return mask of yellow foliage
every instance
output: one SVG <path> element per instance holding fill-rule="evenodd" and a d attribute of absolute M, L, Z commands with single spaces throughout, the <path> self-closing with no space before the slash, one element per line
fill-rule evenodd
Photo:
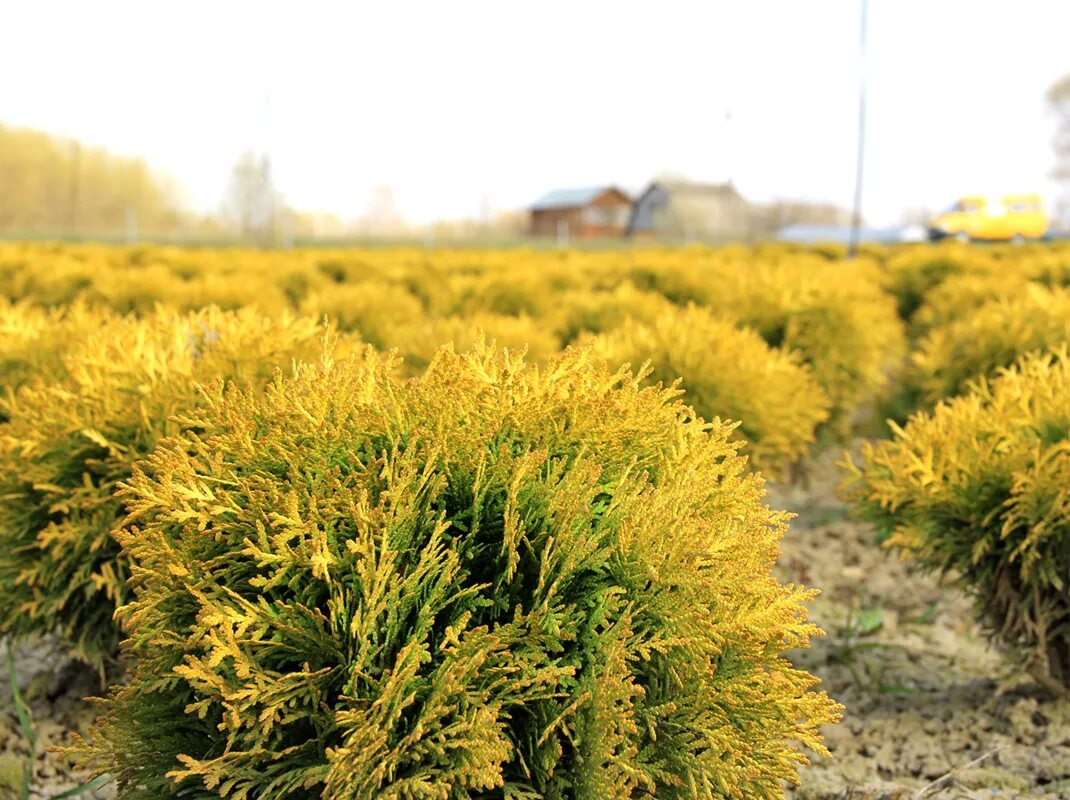
<path fill-rule="evenodd" d="M 424 316 L 423 308 L 418 299 L 402 286 L 393 283 L 378 281 L 370 281 L 362 283 L 334 285 L 309 295 L 301 303 L 301 312 L 316 317 L 324 315 L 342 330 L 358 333 L 362 339 L 380 348 L 386 347 L 391 328 L 409 323 Z"/>
<path fill-rule="evenodd" d="M 889 546 L 897 547 L 930 568 L 958 573 L 963 586 L 974 596 L 983 621 L 1053 692 L 1070 694 L 1070 634 L 1066 622 L 1070 615 L 1070 494 L 1070 356 L 1064 344 L 1053 353 L 1038 352 L 1025 356 L 990 382 L 981 381 L 964 394 L 937 406 L 933 412 L 915 414 L 904 428 L 895 427 L 892 440 L 863 444 L 860 467 L 853 465 L 844 490 L 863 517 L 876 522 Z"/>
<path fill-rule="evenodd" d="M 93 741 L 80 751 L 118 779 L 123 800 L 212 794 L 227 798 L 321 797 L 327 800 L 437 800 L 475 796 L 627 800 L 637 797 L 779 799 L 805 757 L 798 744 L 824 754 L 819 727 L 838 718 L 840 709 L 782 655 L 819 632 L 805 618 L 811 591 L 777 582 L 770 573 L 786 518 L 762 503 L 763 479 L 746 470 L 726 423 L 702 423 L 666 389 L 643 387 L 629 372 L 615 372 L 583 350 L 569 350 L 539 370 L 501 350 L 479 347 L 470 354 L 441 350 L 420 378 L 398 382 L 389 355 L 305 366 L 263 391 L 208 391 L 204 405 L 136 471 L 123 492 L 132 513 L 118 537 L 135 565 L 131 602 L 120 611 L 134 668 L 128 684 L 114 689 Z"/>
<path fill-rule="evenodd" d="M 879 266 L 868 260 L 841 262 L 798 255 L 786 260 L 756 263 L 744 269 L 720 267 L 709 277 L 716 293 L 709 301 L 710 307 L 758 331 L 769 344 L 799 353 L 832 403 L 829 427 L 837 437 L 847 438 L 857 413 L 885 395 L 906 351 L 905 334 L 893 300 L 881 288 Z"/>
<path fill-rule="evenodd" d="M 890 256 L 885 262 L 886 281 L 889 290 L 896 296 L 900 315 L 905 320 L 911 320 L 929 292 L 949 277 L 969 273 L 993 273 L 997 271 L 998 262 L 991 251 L 984 251 L 976 247 L 953 242 L 945 242 L 935 245 L 921 245 L 904 249 Z"/>
<path fill-rule="evenodd" d="M 692 306 L 658 316 L 652 324 L 630 323 L 592 340 L 596 351 L 612 364 L 628 363 L 636 367 L 649 361 L 651 379 L 668 385 L 681 378 L 686 399 L 704 419 L 740 420 L 739 430 L 756 465 L 777 474 L 807 454 L 815 439 L 815 429 L 828 418 L 829 401 L 809 370 L 795 355 L 769 347 L 755 331 L 738 328 L 732 321 L 714 316 L 706 309 Z"/>
<path fill-rule="evenodd" d="M 958 274 L 950 277 L 927 293 L 923 303 L 912 319 L 913 328 L 920 333 L 969 317 L 980 307 L 993 299 L 1008 299 L 1025 293 L 1028 286 L 1033 285 L 1024 274 L 1012 271 Z"/>
<path fill-rule="evenodd" d="M 512 316 L 478 312 L 464 317 L 430 318 L 419 317 L 405 323 L 388 326 L 384 332 L 383 347 L 397 349 L 404 360 L 408 374 L 418 374 L 424 370 L 442 344 L 451 344 L 457 352 L 471 350 L 482 338 L 515 353 L 526 352 L 526 362 L 543 364 L 560 350 L 559 342 L 552 332 L 527 316 Z"/>
<path fill-rule="evenodd" d="M 271 378 L 275 369 L 289 367 L 293 358 L 310 358 L 318 352 L 325 331 L 313 320 L 284 317 L 274 321 L 247 309 L 230 313 L 211 308 L 187 315 L 161 309 L 144 318 L 99 318 L 70 332 L 61 368 L 26 381 L 6 406 L 11 418 L 0 428 L 0 578 L 0 631 L 6 634 L 49 633 L 58 630 L 70 641 L 75 654 L 99 667 L 114 654 L 120 637 L 112 615 L 125 598 L 129 566 L 110 534 L 125 512 L 114 491 L 131 475 L 135 463 L 153 451 L 157 441 L 176 429 L 174 415 L 191 411 L 201 400 L 202 386 L 217 380 L 258 386 Z M 56 323 L 56 329 L 80 319 L 69 313 Z"/>
<path fill-rule="evenodd" d="M 0 398 L 0 420 L 7 420 L 7 408 L 13 393 L 24 384 L 35 378 L 48 382 L 62 379 L 66 374 L 64 356 L 71 347 L 78 344 L 96 328 L 110 321 L 111 315 L 104 312 L 90 310 L 81 304 L 64 307 L 60 310 L 49 312 L 22 303 L 14 304 L 0 299 L 0 381 L 4 394 Z"/>
<path fill-rule="evenodd" d="M 1056 288 L 1048 289 L 1038 285 L 1027 285 L 1018 293 L 996 298 L 979 306 L 970 314 L 932 329 L 921 339 L 912 355 L 904 379 L 907 389 L 917 395 L 924 404 L 932 405 L 941 399 L 961 393 L 969 382 L 993 374 L 998 368 L 1010 365 L 1021 355 L 1040 348 L 1053 348 L 1070 342 L 1070 289 Z"/>
<path fill-rule="evenodd" d="M 674 306 L 663 296 L 654 292 L 638 290 L 631 282 L 626 282 L 609 291 L 575 290 L 564 292 L 557 298 L 553 308 L 547 312 L 543 319 L 555 332 L 564 344 L 571 343 L 583 333 L 599 333 L 608 332 L 620 327 L 630 321 L 652 324 L 661 316 L 673 313 Z"/>

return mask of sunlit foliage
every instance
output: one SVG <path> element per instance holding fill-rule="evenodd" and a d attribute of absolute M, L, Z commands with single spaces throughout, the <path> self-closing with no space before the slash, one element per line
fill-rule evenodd
<path fill-rule="evenodd" d="M 927 567 L 959 576 L 960 583 L 974 596 L 981 619 L 1010 652 L 1025 662 L 1036 677 L 1056 693 L 1070 694 L 1070 495 L 1070 357 L 1065 346 L 1052 353 L 1032 353 L 990 382 L 981 381 L 963 395 L 911 418 L 904 428 L 895 428 L 892 440 L 864 444 L 859 465 L 853 465 L 844 491 L 861 515 L 876 522 L 888 546 L 896 547 Z"/>
<path fill-rule="evenodd" d="M 745 469 L 727 423 L 702 423 L 666 389 L 645 387 L 628 372 L 613 372 L 586 351 L 572 349 L 539 370 L 500 350 L 479 348 L 467 355 L 442 350 L 419 379 L 399 383 L 389 359 L 369 353 L 355 362 L 309 364 L 264 392 L 211 389 L 201 409 L 178 420 L 185 431 L 162 444 L 125 486 L 130 515 L 118 538 L 135 564 L 132 601 L 120 611 L 134 668 L 129 684 L 115 690 L 83 755 L 118 778 L 120 798 L 473 798 L 779 798 L 804 758 L 796 743 L 824 753 L 817 729 L 838 717 L 839 709 L 781 655 L 816 633 L 803 611 L 809 590 L 779 584 L 769 575 L 786 519 L 763 504 L 763 479 Z"/>

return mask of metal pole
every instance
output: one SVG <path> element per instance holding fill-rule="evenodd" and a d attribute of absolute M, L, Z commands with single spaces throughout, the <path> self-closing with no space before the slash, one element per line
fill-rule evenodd
<path fill-rule="evenodd" d="M 858 140 L 853 211 L 848 252 L 848 258 L 854 258 L 857 254 L 860 235 L 865 141 L 866 101 L 866 52 L 868 0 L 861 0 L 860 64 L 859 73 L 859 99 Z"/>

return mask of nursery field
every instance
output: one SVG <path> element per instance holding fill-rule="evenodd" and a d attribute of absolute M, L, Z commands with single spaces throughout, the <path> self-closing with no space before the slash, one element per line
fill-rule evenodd
<path fill-rule="evenodd" d="M 870 247 L 851 260 L 838 248 L 771 245 L 590 251 L 370 249 L 284 251 L 0 243 L 0 632 L 8 663 L 0 682 L 0 798 L 468 799 L 735 798 L 1070 798 L 1070 245 Z"/>

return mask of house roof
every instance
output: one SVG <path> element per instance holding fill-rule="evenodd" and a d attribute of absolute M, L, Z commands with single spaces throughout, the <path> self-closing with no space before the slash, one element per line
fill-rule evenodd
<path fill-rule="evenodd" d="M 659 187 L 669 195 L 716 196 L 727 196 L 738 195 L 738 192 L 732 182 L 720 184 L 702 183 L 681 180 L 656 180 L 648 187 L 647 192 Z"/>
<path fill-rule="evenodd" d="M 582 207 L 588 205 L 605 192 L 614 190 L 619 191 L 614 186 L 598 186 L 583 188 L 561 189 L 552 191 L 542 196 L 531 206 L 531 210 L 545 210 Z"/>

